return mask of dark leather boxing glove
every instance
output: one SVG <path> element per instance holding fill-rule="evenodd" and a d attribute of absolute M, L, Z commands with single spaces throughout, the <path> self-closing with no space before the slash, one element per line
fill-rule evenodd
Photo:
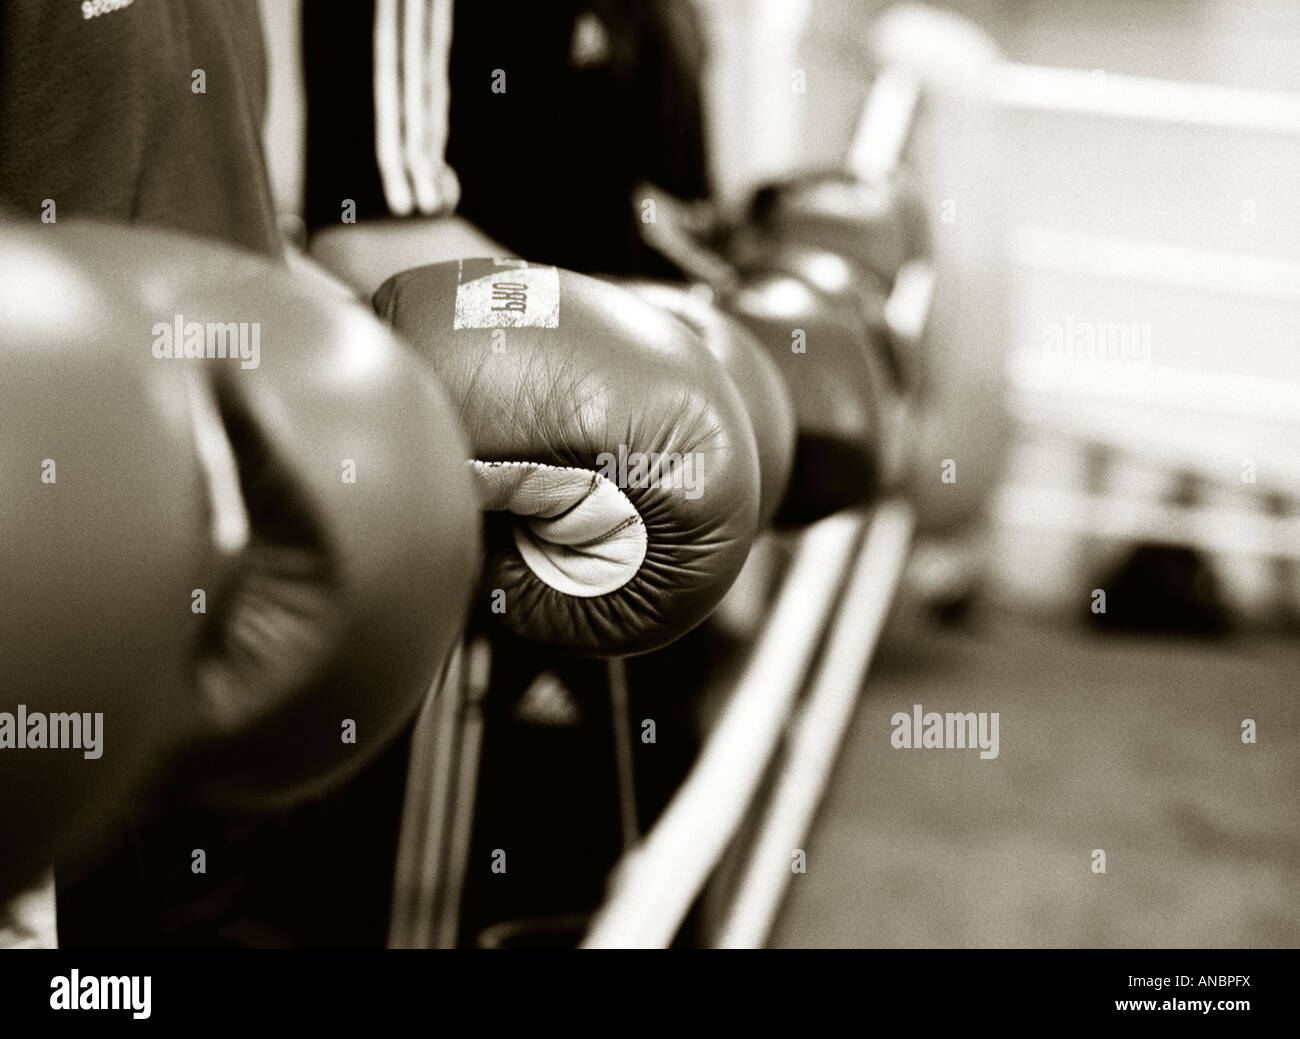
<path fill-rule="evenodd" d="M 739 572 L 756 532 L 760 489 L 754 434 L 740 397 L 720 364 L 676 319 L 620 288 L 582 275 L 516 260 L 465 260 L 411 269 L 387 281 L 375 295 L 375 307 L 429 362 L 454 402 L 472 450 L 474 475 L 484 510 L 500 514 L 490 524 L 485 589 L 500 620 L 518 635 L 549 646 L 591 655 L 620 655 L 648 651 L 673 640 L 707 616 Z"/>
<path fill-rule="evenodd" d="M 858 341 L 880 419 L 878 456 L 882 488 L 896 489 L 903 480 L 912 461 L 916 428 L 916 404 L 922 381 L 921 364 L 913 343 L 895 335 L 886 318 L 888 305 L 881 281 L 870 270 L 836 253 L 813 246 L 774 242 L 771 247 L 739 264 L 743 284 L 749 284 L 771 274 L 795 276 L 823 297 L 828 312 L 855 317 L 859 330 Z"/>
<path fill-rule="evenodd" d="M 0 511 L 3 710 L 102 716 L 102 756 L 91 761 L 75 750 L 0 751 L 0 843 L 7 849 L 0 884 L 31 873 L 110 796 L 180 758 L 184 778 L 214 802 L 268 809 L 319 792 L 358 771 L 411 717 L 460 628 L 474 578 L 478 520 L 458 429 L 441 392 L 421 365 L 361 307 L 318 297 L 285 270 L 245 254 L 173 235 L 99 225 L 8 228 L 0 244 L 1 455 L 8 489 Z M 344 742 L 344 720 L 355 722 L 356 742 Z"/>
<path fill-rule="evenodd" d="M 743 255 L 784 243 L 811 245 L 845 256 L 874 273 L 888 289 L 900 268 L 909 259 L 928 252 L 927 224 L 918 202 L 908 193 L 893 186 L 860 180 L 845 172 L 829 171 L 764 186 L 754 195 L 746 224 L 737 231 L 736 249 Z"/>
<path fill-rule="evenodd" d="M 793 464 L 797 421 L 790 393 L 777 366 L 753 335 L 737 320 L 712 305 L 710 290 L 695 291 L 672 283 L 628 279 L 617 283 L 685 322 L 723 366 L 740 394 L 754 429 L 758 453 L 761 485 L 760 526 L 767 526 L 784 497 Z"/>
<path fill-rule="evenodd" d="M 891 334 L 886 320 L 887 292 L 880 277 L 864 266 L 838 253 L 811 245 L 792 242 L 768 241 L 750 251 L 738 251 L 732 260 L 744 277 L 749 278 L 761 273 L 776 273 L 796 277 L 836 304 L 856 312 L 866 333 L 862 342 L 869 348 L 865 357 L 866 363 L 874 367 L 885 366 L 880 379 L 899 393 L 913 392 L 919 383 L 918 359 L 905 352 Z"/>
<path fill-rule="evenodd" d="M 751 238 L 715 219 L 699 219 L 699 211 L 650 188 L 662 219 L 645 226 L 648 242 L 687 275 L 710 286 L 718 308 L 733 315 L 758 339 L 779 368 L 794 401 L 798 428 L 796 454 L 792 476 L 775 518 L 782 525 L 799 525 L 872 500 L 892 481 L 904 458 L 889 396 L 897 389 L 882 331 L 884 305 L 872 272 L 838 255 L 755 232 Z"/>
<path fill-rule="evenodd" d="M 796 277 L 770 272 L 747 276 L 738 290 L 719 298 L 719 307 L 732 314 L 756 336 L 780 369 L 794 401 L 798 424 L 796 455 L 790 483 L 776 519 L 781 524 L 805 524 L 844 508 L 868 503 L 881 492 L 886 476 L 884 402 L 888 390 L 880 384 L 879 371 L 866 361 L 871 348 L 858 311 L 822 295 Z"/>
<path fill-rule="evenodd" d="M 312 235 L 309 250 L 312 257 L 368 300 L 388 277 L 410 268 L 465 256 L 508 255 L 509 251 L 462 218 L 455 216 L 372 219 L 355 223 L 323 226 Z"/>

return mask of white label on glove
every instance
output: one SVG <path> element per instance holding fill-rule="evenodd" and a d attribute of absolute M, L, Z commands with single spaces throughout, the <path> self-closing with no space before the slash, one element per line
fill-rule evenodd
<path fill-rule="evenodd" d="M 553 267 L 515 267 L 504 269 L 483 261 L 464 261 L 460 269 L 461 281 L 457 288 L 454 329 L 473 329 L 507 327 L 558 327 L 559 299 L 558 271 Z M 471 276 L 485 269 L 490 272 L 478 277 Z"/>

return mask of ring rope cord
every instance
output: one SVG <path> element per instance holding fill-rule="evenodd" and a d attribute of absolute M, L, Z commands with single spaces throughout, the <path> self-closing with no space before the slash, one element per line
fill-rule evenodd
<path fill-rule="evenodd" d="M 667 947 L 740 824 L 758 788 L 792 710 L 866 521 L 863 514 L 852 510 L 825 518 L 804 531 L 774 609 L 751 656 L 696 764 L 642 844 L 622 859 L 611 876 L 611 895 L 595 916 L 582 947 Z"/>
<path fill-rule="evenodd" d="M 867 535 L 829 635 L 827 647 L 817 667 L 810 693 L 787 730 L 786 753 L 735 891 L 736 895 L 713 944 L 722 948 L 760 948 L 766 942 L 791 876 L 789 854 L 804 840 L 835 763 L 899 585 L 909 551 L 915 521 L 911 505 L 898 499 L 881 503 L 873 513 Z"/>
<path fill-rule="evenodd" d="M 640 836 L 634 761 L 630 698 L 625 657 L 613 657 L 606 662 L 606 674 L 611 710 L 611 728 L 614 747 L 621 831 L 624 851 L 632 850 Z"/>

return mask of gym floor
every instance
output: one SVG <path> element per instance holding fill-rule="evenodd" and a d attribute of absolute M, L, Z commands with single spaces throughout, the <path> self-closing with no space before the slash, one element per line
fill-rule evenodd
<path fill-rule="evenodd" d="M 877 946 L 1234 947 L 1300 945 L 1300 759 L 1299 642 L 1255 634 L 1216 641 L 1107 635 L 1050 627 L 1006 613 L 987 615 L 963 631 L 895 622 L 884 640 L 807 846 L 807 873 L 795 875 L 771 941 L 777 947 Z M 890 716 L 920 703 L 927 710 L 1000 712 L 1000 754 L 982 761 L 974 751 L 893 749 Z M 1242 744 L 1242 721 L 1256 721 L 1257 744 Z M 1106 851 L 1106 874 L 1092 872 L 1094 848 Z"/>

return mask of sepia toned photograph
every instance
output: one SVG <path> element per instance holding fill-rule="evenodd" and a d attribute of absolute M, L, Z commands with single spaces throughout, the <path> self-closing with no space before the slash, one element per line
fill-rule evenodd
<path fill-rule="evenodd" d="M 388 955 L 329 961 L 359 985 L 395 971 L 454 971 L 472 950 L 889 950 L 925 973 L 993 969 L 941 950 L 1093 951 L 1085 1006 L 1111 1020 L 1159 1011 L 1241 1021 L 1268 1005 L 1246 956 L 1300 945 L 1300 4 L 1277 0 L 3 0 L 0 35 L 0 948 L 48 951 L 11 959 L 10 993 L 40 1019 L 188 1021 L 202 1016 L 178 982 L 238 993 L 257 960 L 187 960 L 209 950 L 457 951 L 434 966 Z"/>

